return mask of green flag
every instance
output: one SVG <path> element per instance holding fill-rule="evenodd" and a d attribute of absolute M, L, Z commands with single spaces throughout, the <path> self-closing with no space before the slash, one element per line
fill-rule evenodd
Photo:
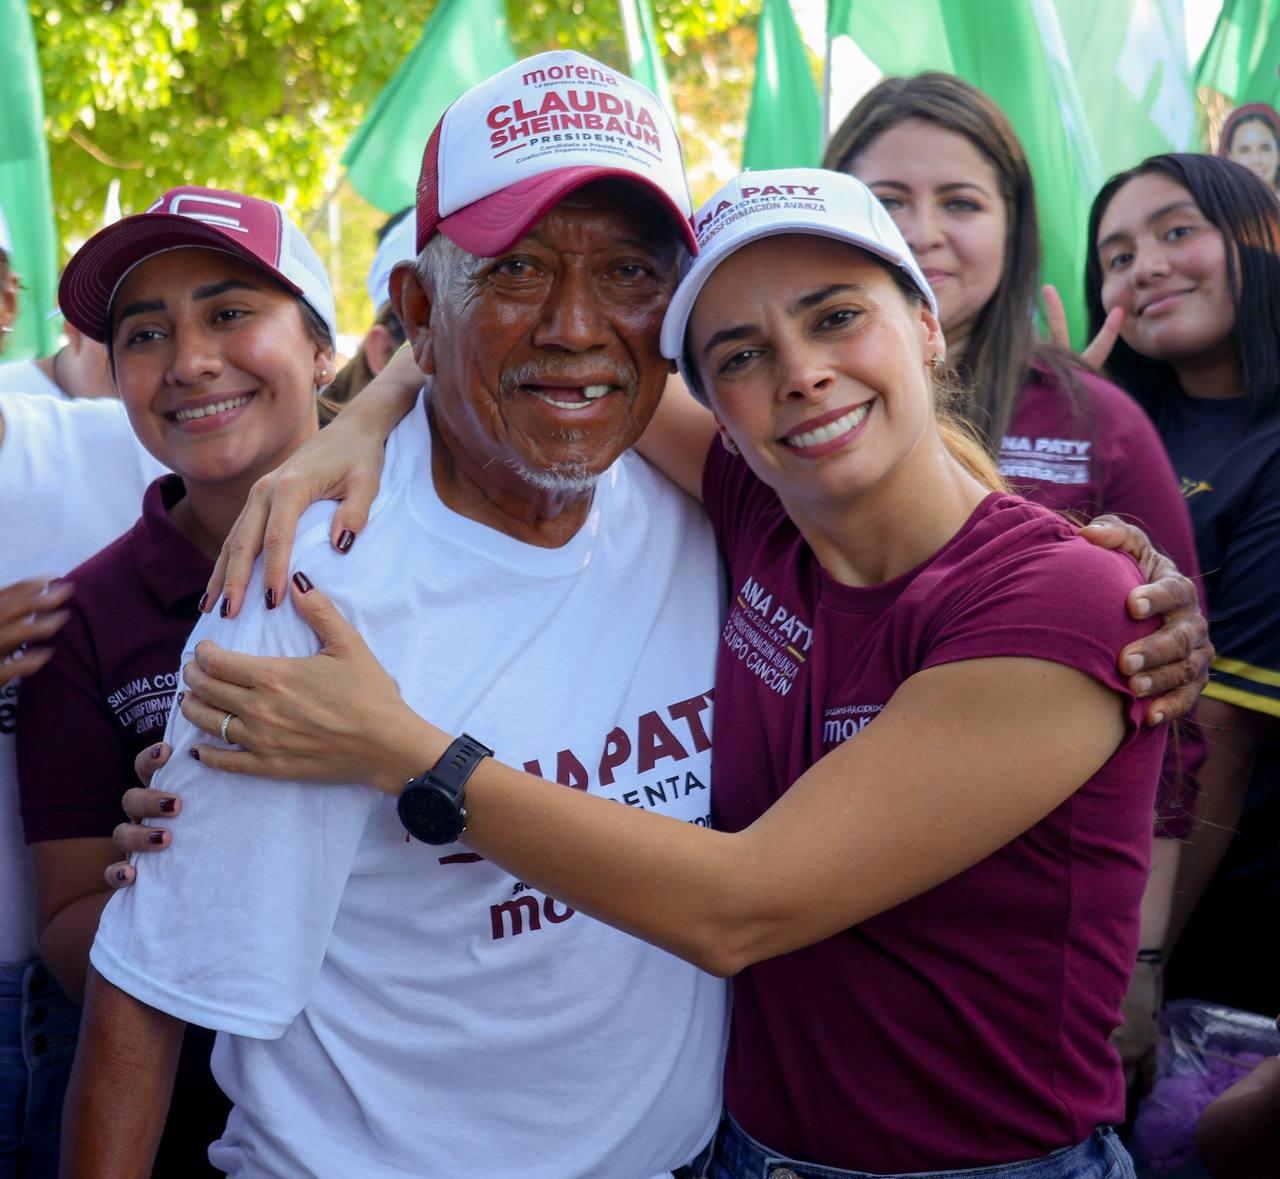
<path fill-rule="evenodd" d="M 1139 0 L 1123 4 L 1113 0 L 1074 0 L 1056 5 L 1075 80 L 1105 177 L 1126 169 L 1149 156 L 1166 152 L 1198 150 L 1201 114 L 1186 50 L 1181 0 Z"/>
<path fill-rule="evenodd" d="M 21 277 L 20 310 L 14 333 L 6 338 L 4 361 L 51 353 L 59 333 L 46 316 L 56 305 L 57 245 L 44 126 L 42 86 L 30 16 L 25 0 L 0 0 L 0 97 L 0 206 L 4 211 L 13 243 L 10 267 Z"/>
<path fill-rule="evenodd" d="M 756 72 L 744 143 L 743 168 L 756 169 L 818 165 L 822 155 L 821 105 L 814 76 L 788 0 L 764 0 L 759 21 Z"/>
<path fill-rule="evenodd" d="M 1260 102 L 1280 108 L 1280 0 L 1225 0 L 1215 27 L 1197 68 L 1196 75 L 1197 84 L 1218 91 L 1237 105 Z"/>
<path fill-rule="evenodd" d="M 1070 55 L 1053 0 L 895 0 L 888 14 L 878 5 L 840 0 L 832 9 L 828 35 L 849 34 L 885 74 L 907 74 L 929 68 L 955 73 L 987 93 L 1007 114 L 1026 152 L 1037 190 L 1045 279 L 1057 287 L 1066 304 L 1077 345 L 1084 341 L 1082 282 L 1088 206 L 1103 178 L 1103 169 L 1075 79 Z M 1126 0 L 1109 0 L 1124 8 Z"/>
<path fill-rule="evenodd" d="M 652 11 L 649 0 L 619 0 L 626 40 L 631 77 L 654 92 L 674 119 L 676 111 L 660 49 L 657 42 Z"/>
<path fill-rule="evenodd" d="M 423 150 L 429 135 L 448 105 L 473 85 L 515 63 L 508 36 L 504 0 L 440 0 L 416 45 L 380 94 L 346 149 L 341 161 L 353 186 L 366 200 L 388 213 L 414 203 Z"/>

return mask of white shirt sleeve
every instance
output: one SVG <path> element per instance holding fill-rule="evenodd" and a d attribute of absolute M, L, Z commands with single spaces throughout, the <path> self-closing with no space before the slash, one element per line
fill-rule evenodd
<path fill-rule="evenodd" d="M 209 771 L 188 755 L 193 744 L 218 742 L 194 729 L 175 707 L 165 735 L 174 752 L 152 785 L 183 796 L 182 817 L 173 824 L 174 842 L 169 852 L 135 857 L 138 881 L 112 898 L 105 911 L 89 959 L 106 979 L 146 1004 L 190 1023 L 263 1040 L 278 1038 L 308 1000 L 324 958 L 339 905 L 368 819 L 380 808 L 382 796 L 365 785 L 331 786 L 276 781 Z M 270 614 L 264 609 L 259 569 L 237 620 L 203 617 L 186 644 L 184 665 L 197 642 L 206 637 L 226 648 L 270 655 L 313 655 L 320 644 L 287 600 Z"/>

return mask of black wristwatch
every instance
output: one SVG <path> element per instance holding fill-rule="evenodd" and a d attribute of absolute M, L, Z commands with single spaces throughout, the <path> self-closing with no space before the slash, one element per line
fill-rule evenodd
<path fill-rule="evenodd" d="M 464 804 L 464 784 L 485 756 L 493 756 L 493 750 L 468 735 L 464 734 L 453 741 L 439 761 L 424 774 L 407 782 L 398 800 L 397 808 L 399 817 L 407 832 L 419 840 L 434 845 L 448 844 L 458 839 L 465 830 L 467 814 Z"/>

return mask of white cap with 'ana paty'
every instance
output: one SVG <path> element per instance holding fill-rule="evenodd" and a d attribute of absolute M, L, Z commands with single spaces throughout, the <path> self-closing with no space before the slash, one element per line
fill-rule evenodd
<path fill-rule="evenodd" d="M 737 249 L 765 237 L 788 234 L 809 234 L 834 239 L 863 249 L 902 271 L 937 315 L 936 299 L 909 247 L 887 211 L 865 185 L 847 174 L 812 168 L 793 168 L 744 173 L 724 186 L 699 209 L 693 220 L 699 248 L 674 295 L 662 324 L 661 343 L 662 355 L 683 365 L 683 347 L 688 321 L 699 293 L 715 268 Z"/>

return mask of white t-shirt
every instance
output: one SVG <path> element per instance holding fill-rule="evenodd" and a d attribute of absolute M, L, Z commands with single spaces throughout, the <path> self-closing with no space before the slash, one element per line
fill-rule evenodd
<path fill-rule="evenodd" d="M 0 392 L 27 395 L 42 395 L 66 399 L 66 394 L 55 382 L 51 381 L 32 359 L 0 363 Z"/>
<path fill-rule="evenodd" d="M 684 1163 L 707 1141 L 718 1119 L 727 1007 L 727 984 L 531 889 L 459 844 L 438 849 L 407 838 L 391 799 L 365 786 L 318 786 L 211 775 L 185 754 L 198 735 L 176 711 L 166 733 L 175 753 L 155 784 L 184 795 L 180 853 L 140 862 L 138 884 L 109 903 L 91 957 L 101 974 L 155 1008 L 223 1031 L 214 1054 L 215 1077 L 237 1105 L 210 1159 L 234 1176 L 480 1177 L 487 1179 L 650 1179 Z M 710 814 L 710 697 L 722 594 L 714 542 L 701 510 L 636 456 L 624 456 L 600 481 L 587 522 L 562 549 L 532 547 L 449 511 L 436 496 L 430 471 L 430 435 L 421 401 L 390 438 L 381 492 L 355 552 L 337 556 L 328 541 L 333 505 L 316 505 L 303 520 L 293 563 L 336 600 L 416 710 L 452 733 L 469 732 L 493 747 L 501 760 L 633 805 L 704 824 Z M 268 613 L 252 588 L 239 620 L 202 619 L 191 638 L 264 654 L 310 655 L 318 641 L 289 605 Z"/>
<path fill-rule="evenodd" d="M 0 545 L 0 588 L 32 576 L 62 576 L 129 528 L 139 515 L 145 487 L 164 471 L 137 442 L 120 402 L 66 400 L 0 392 L 3 435 L 0 439 L 0 518 L 4 520 Z M 0 687 L 0 897 L 0 962 L 17 962 L 35 955 L 34 897 L 29 854 L 23 840 L 19 811 L 15 745 L 18 680 Z"/>

